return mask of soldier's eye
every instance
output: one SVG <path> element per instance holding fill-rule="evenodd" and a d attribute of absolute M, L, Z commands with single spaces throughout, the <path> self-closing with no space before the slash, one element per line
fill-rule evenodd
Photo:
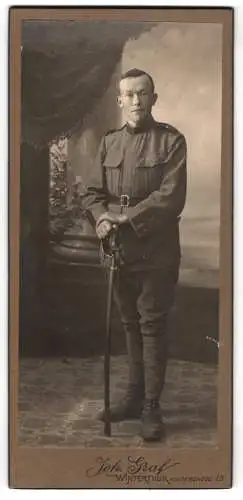
<path fill-rule="evenodd" d="M 132 99 L 134 96 L 143 97 L 147 96 L 149 94 L 145 91 L 141 91 L 137 92 L 128 92 L 125 94 L 125 98 L 126 96 L 127 98 Z"/>

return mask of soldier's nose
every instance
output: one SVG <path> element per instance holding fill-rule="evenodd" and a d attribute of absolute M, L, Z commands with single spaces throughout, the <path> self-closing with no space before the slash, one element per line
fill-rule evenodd
<path fill-rule="evenodd" d="M 133 104 L 136 104 L 140 102 L 139 96 L 135 93 L 133 96 Z"/>

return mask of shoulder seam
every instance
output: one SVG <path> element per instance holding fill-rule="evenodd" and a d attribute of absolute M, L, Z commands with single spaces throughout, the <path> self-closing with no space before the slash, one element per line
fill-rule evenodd
<path fill-rule="evenodd" d="M 124 126 L 121 127 L 116 129 L 111 129 L 105 133 L 105 136 L 107 136 L 113 133 L 118 132 L 122 130 L 123 130 Z"/>
<path fill-rule="evenodd" d="M 179 129 L 172 125 L 168 123 L 158 122 L 157 122 L 161 127 L 165 127 L 165 129 L 169 132 L 173 133 L 179 136 L 185 137 L 184 135 Z"/>

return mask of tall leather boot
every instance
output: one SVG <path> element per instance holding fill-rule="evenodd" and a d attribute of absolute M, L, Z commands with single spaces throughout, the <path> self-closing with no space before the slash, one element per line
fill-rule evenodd
<path fill-rule="evenodd" d="M 144 359 L 145 381 L 145 398 L 142 415 L 142 436 L 145 441 L 157 441 L 163 439 L 165 435 L 165 431 L 162 419 L 161 410 L 159 402 L 162 390 L 164 386 L 167 360 L 167 340 L 165 334 L 161 335 L 152 335 L 150 334 L 143 334 L 144 348 Z"/>
<path fill-rule="evenodd" d="M 128 385 L 124 397 L 115 404 L 110 407 L 110 418 L 112 422 L 116 422 L 128 419 L 133 419 L 140 418 L 142 413 L 145 394 L 144 372 L 143 365 L 143 356 L 142 341 L 139 324 L 137 323 L 124 324 L 126 339 L 128 358 Z M 99 416 L 100 420 L 104 421 L 104 411 L 102 411 Z"/>

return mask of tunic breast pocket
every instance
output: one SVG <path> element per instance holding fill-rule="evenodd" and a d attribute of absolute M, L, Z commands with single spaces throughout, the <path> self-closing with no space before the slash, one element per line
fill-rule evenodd
<path fill-rule="evenodd" d="M 157 157 L 142 161 L 136 165 L 135 172 L 134 186 L 133 187 L 134 191 L 133 195 L 136 197 L 146 197 L 152 192 L 159 189 L 163 178 L 163 174 L 164 170 L 163 165 L 163 160 Z"/>
<path fill-rule="evenodd" d="M 117 158 L 113 156 L 115 155 L 107 155 L 103 163 L 103 165 L 105 172 L 106 183 L 108 191 L 111 195 L 118 196 L 119 196 L 119 187 L 121 178 L 122 158 Z"/>

